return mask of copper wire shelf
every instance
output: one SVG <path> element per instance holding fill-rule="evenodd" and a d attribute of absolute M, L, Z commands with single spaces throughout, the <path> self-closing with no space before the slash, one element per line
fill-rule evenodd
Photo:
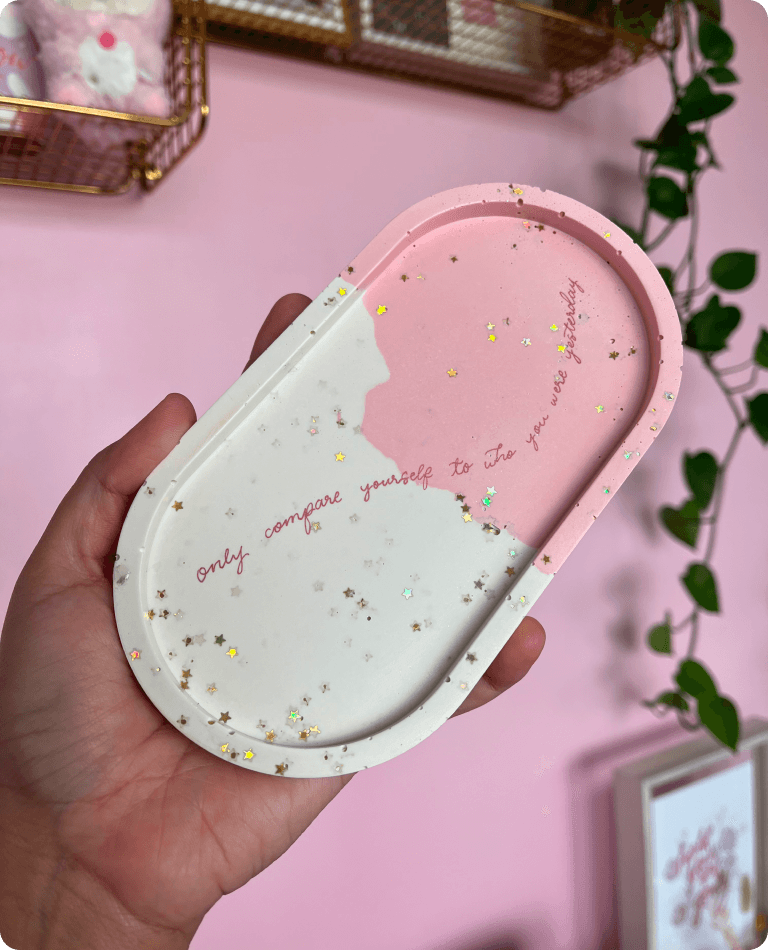
<path fill-rule="evenodd" d="M 548 7 L 519 0 L 270 0 L 219 0 L 208 4 L 208 40 L 212 42 L 277 53 L 396 78 L 474 91 L 554 111 L 570 101 L 679 43 L 679 19 L 664 0 L 547 0 Z M 329 36 L 327 26 L 335 26 L 338 32 Z M 567 10 L 590 10 L 577 16 Z"/>
<path fill-rule="evenodd" d="M 173 115 L 166 119 L 25 99 L 0 97 L 0 109 L 17 112 L 8 129 L 0 132 L 0 184 L 99 194 L 122 194 L 138 182 L 145 191 L 153 190 L 201 138 L 208 116 L 205 45 L 206 41 L 206 13 L 204 0 L 175 0 L 174 5 L 175 20 L 165 47 L 165 81 L 173 107 Z M 73 127 L 73 114 L 79 117 L 75 122 L 103 128 L 119 123 L 130 124 L 135 128 L 135 136 L 128 143 L 95 149 L 84 142 Z"/>

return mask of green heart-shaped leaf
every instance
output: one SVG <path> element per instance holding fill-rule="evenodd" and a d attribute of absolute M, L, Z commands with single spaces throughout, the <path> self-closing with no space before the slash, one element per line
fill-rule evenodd
<path fill-rule="evenodd" d="M 752 283 L 756 275 L 756 254 L 744 251 L 731 251 L 723 254 L 716 258 L 710 265 L 710 278 L 716 285 L 725 290 L 734 291 L 742 290 Z"/>
<path fill-rule="evenodd" d="M 684 473 L 697 505 L 701 511 L 705 511 L 710 503 L 715 488 L 718 469 L 718 464 L 714 457 L 708 452 L 702 452 L 694 456 L 684 453 Z"/>
<path fill-rule="evenodd" d="M 665 147 L 660 149 L 654 162 L 654 167 L 658 166 L 662 166 L 680 170 L 691 173 L 698 167 L 697 162 L 697 150 L 695 146 L 691 145 L 682 145 L 675 147 Z"/>
<path fill-rule="evenodd" d="M 700 510 L 694 499 L 689 499 L 679 510 L 669 506 L 663 507 L 659 513 L 660 520 L 671 534 L 690 547 L 695 549 L 700 525 Z"/>
<path fill-rule="evenodd" d="M 726 348 L 728 338 L 738 325 L 741 318 L 740 310 L 735 307 L 723 307 L 720 303 L 719 295 L 715 294 L 710 297 L 704 309 L 692 315 L 685 328 L 684 344 L 690 348 L 706 352 L 716 352 Z"/>
<path fill-rule="evenodd" d="M 674 679 L 682 691 L 695 698 L 699 699 L 707 695 L 717 695 L 716 686 L 711 676 L 701 664 L 693 660 L 683 660 Z"/>
<path fill-rule="evenodd" d="M 756 345 L 753 357 L 754 361 L 759 365 L 768 368 L 768 332 L 763 328 L 761 328 L 761 334 Z"/>
<path fill-rule="evenodd" d="M 702 563 L 691 563 L 689 567 L 687 573 L 680 579 L 696 602 L 704 609 L 711 612 L 719 612 L 719 602 L 716 583 L 713 573 L 708 566 Z"/>
<path fill-rule="evenodd" d="M 727 84 L 739 82 L 738 77 L 728 68 L 724 66 L 714 66 L 707 69 L 707 73 L 717 84 Z"/>
<path fill-rule="evenodd" d="M 731 749 L 736 750 L 740 733 L 740 725 L 738 713 L 734 705 L 729 699 L 716 694 L 703 696 L 698 702 L 698 711 L 699 719 L 715 738 Z"/>
<path fill-rule="evenodd" d="M 648 646 L 656 652 L 664 654 L 671 654 L 671 627 L 667 619 L 667 622 L 653 627 L 648 633 L 647 638 Z"/>
<path fill-rule="evenodd" d="M 713 94 L 706 79 L 702 76 L 696 76 L 689 84 L 679 102 L 678 121 L 685 124 L 706 119 L 726 110 L 735 100 L 730 94 L 723 93 Z"/>
<path fill-rule="evenodd" d="M 750 422 L 756 433 L 764 444 L 768 443 L 768 392 L 762 392 L 747 402 Z"/>
<path fill-rule="evenodd" d="M 704 58 L 713 62 L 720 66 L 724 66 L 734 56 L 734 43 L 732 38 L 722 27 L 708 19 L 702 18 L 699 25 L 699 47 Z"/>
<path fill-rule="evenodd" d="M 688 214 L 688 206 L 686 194 L 682 190 L 672 179 L 664 176 L 652 177 L 648 182 L 647 189 L 649 205 L 652 210 L 665 217 L 672 220 L 684 217 Z"/>

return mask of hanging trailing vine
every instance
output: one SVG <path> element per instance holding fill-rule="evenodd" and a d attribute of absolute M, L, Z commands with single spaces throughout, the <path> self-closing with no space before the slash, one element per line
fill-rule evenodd
<path fill-rule="evenodd" d="M 750 360 L 735 366 L 716 366 L 714 362 L 727 352 L 730 339 L 742 319 L 739 308 L 721 299 L 720 291 L 737 292 L 748 287 L 756 278 L 757 254 L 743 250 L 726 250 L 711 261 L 703 282 L 697 287 L 696 245 L 698 218 L 696 187 L 702 175 L 711 168 L 720 169 L 709 138 L 711 120 L 733 106 L 736 97 L 716 88 L 740 82 L 729 66 L 735 49 L 732 37 L 722 28 L 720 0 L 669 0 L 667 7 L 677 25 L 674 47 L 661 53 L 672 88 L 672 105 L 655 138 L 633 143 L 641 149 L 640 170 L 646 201 L 639 230 L 619 224 L 649 254 L 656 250 L 686 218 L 690 224 L 688 246 L 678 267 L 657 267 L 673 297 L 682 327 L 684 346 L 699 356 L 734 414 L 735 427 L 723 457 L 719 461 L 714 452 L 683 453 L 682 469 L 688 495 L 679 507 L 663 506 L 658 513 L 663 527 L 680 542 L 698 552 L 702 533 L 707 533 L 706 548 L 679 579 L 694 603 L 690 615 L 673 625 L 671 611 L 647 632 L 647 644 L 654 653 L 672 655 L 675 642 L 689 629 L 688 645 L 673 676 L 674 688 L 642 703 L 661 716 L 674 709 L 682 726 L 690 730 L 707 729 L 720 743 L 737 752 L 741 721 L 734 701 L 719 692 L 712 672 L 695 656 L 701 613 L 717 614 L 721 608 L 718 582 L 711 565 L 727 472 L 743 434 L 749 428 L 765 446 L 768 442 L 768 390 L 747 395 L 755 387 L 760 369 L 768 368 L 768 330 L 761 328 Z M 622 24 L 626 30 L 650 32 L 660 13 L 649 5 L 634 12 L 634 21 Z M 733 387 L 728 384 L 729 377 L 749 371 L 749 380 Z M 678 76 L 687 47 L 687 81 Z M 659 218 L 660 230 L 651 240 L 651 226 Z"/>

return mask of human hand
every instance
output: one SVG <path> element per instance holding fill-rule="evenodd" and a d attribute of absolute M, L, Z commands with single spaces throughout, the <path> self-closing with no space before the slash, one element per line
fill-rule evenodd
<path fill-rule="evenodd" d="M 195 409 L 185 396 L 172 393 L 122 438 L 96 454 L 60 504 L 15 584 L 0 640 L 0 910 L 0 935 L 16 950 L 47 948 L 172 950 L 187 947 L 206 913 L 223 896 L 243 886 L 283 854 L 356 773 L 312 779 L 273 776 L 232 766 L 199 747 L 172 726 L 146 697 L 125 659 L 113 612 L 112 574 L 119 535 L 132 501 L 146 479 L 196 421 Z M 535 619 L 526 617 L 454 716 L 486 704 L 525 676 L 544 648 L 545 632 Z M 304 295 L 288 294 L 276 302 L 257 336 L 246 370 L 312 301 Z"/>

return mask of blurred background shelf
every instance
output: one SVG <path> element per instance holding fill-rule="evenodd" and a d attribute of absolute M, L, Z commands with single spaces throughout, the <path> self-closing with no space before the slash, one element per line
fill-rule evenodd
<path fill-rule="evenodd" d="M 552 111 L 678 43 L 679 27 L 670 5 L 661 0 L 546 0 L 546 5 L 513 0 L 276 0 L 220 0 L 208 4 L 208 41 L 273 52 L 388 76 L 477 91 Z"/>
<path fill-rule="evenodd" d="M 174 23 L 165 47 L 165 82 L 174 109 L 168 119 L 111 112 L 28 99 L 0 97 L 0 110 L 4 119 L 0 136 L 0 184 L 100 194 L 117 194 L 125 192 L 137 183 L 148 192 L 156 187 L 201 138 L 208 114 L 205 47 L 206 37 L 205 0 L 178 0 L 174 4 Z M 84 141 L 83 132 L 91 142 L 94 132 L 103 132 L 106 142 L 110 130 L 119 125 L 131 127 L 135 133 L 128 142 L 96 148 Z"/>

